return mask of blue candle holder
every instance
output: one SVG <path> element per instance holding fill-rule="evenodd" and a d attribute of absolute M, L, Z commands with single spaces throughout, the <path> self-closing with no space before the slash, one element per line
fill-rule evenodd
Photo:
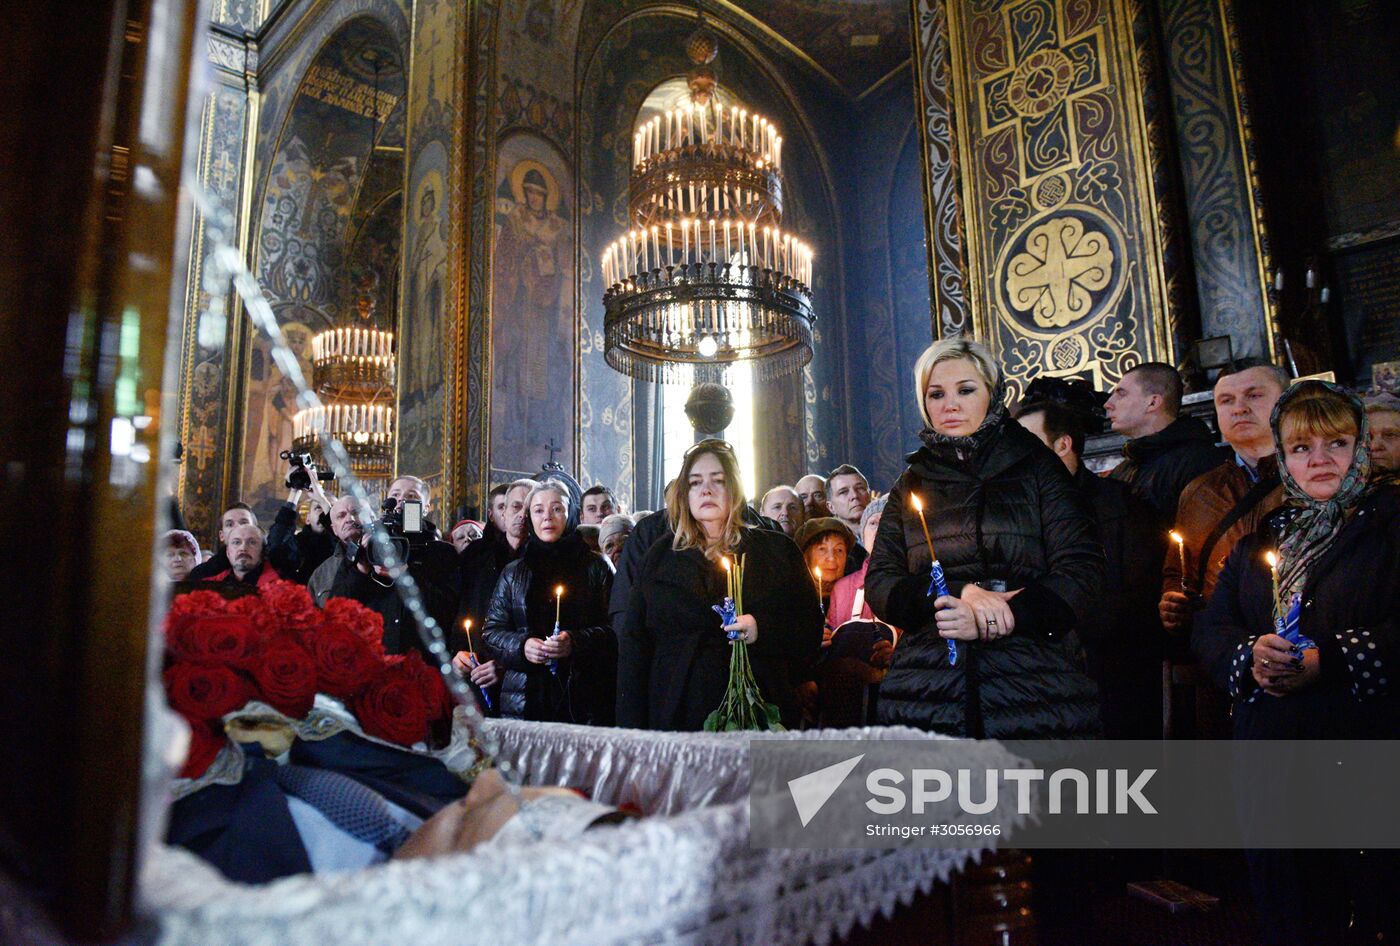
<path fill-rule="evenodd" d="M 477 687 L 488 710 L 494 709 L 493 703 L 485 687 Z M 479 667 L 479 662 L 474 652 L 470 652 L 468 658 L 469 665 L 473 668 Z"/>
<path fill-rule="evenodd" d="M 937 597 L 951 596 L 943 569 L 940 562 L 935 559 L 932 564 L 930 573 L 931 579 L 927 594 L 928 596 Z M 950 639 L 946 641 L 950 665 L 955 666 L 958 659 L 958 650 L 956 641 Z"/>

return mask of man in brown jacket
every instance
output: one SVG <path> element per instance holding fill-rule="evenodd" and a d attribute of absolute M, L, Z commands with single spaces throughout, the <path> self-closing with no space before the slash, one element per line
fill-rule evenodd
<path fill-rule="evenodd" d="M 1179 634 L 1190 629 L 1192 613 L 1207 602 L 1226 559 L 1238 540 L 1254 532 L 1262 518 L 1283 503 L 1269 419 L 1274 406 L 1288 381 L 1282 370 L 1267 364 L 1236 368 L 1218 379 L 1213 392 L 1218 425 L 1233 454 L 1228 460 L 1190 481 L 1180 495 L 1174 530 L 1184 541 L 1179 550 L 1174 542 L 1164 562 L 1162 592 L 1159 610 L 1165 629 Z"/>

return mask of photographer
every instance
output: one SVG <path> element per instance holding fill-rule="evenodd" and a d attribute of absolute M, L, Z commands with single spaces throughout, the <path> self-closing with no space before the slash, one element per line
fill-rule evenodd
<path fill-rule="evenodd" d="M 388 653 L 403 653 L 415 647 L 427 657 L 427 648 L 419 638 L 416 622 L 393 584 L 405 568 L 416 582 L 424 606 L 446 633 L 451 633 L 458 595 L 458 563 L 454 547 L 430 536 L 419 499 L 404 499 L 405 494 L 422 496 L 427 490 L 418 485 L 394 492 L 408 480 L 423 481 L 406 477 L 393 483 L 385 502 L 385 513 L 380 521 L 397 546 L 401 563 L 393 571 L 378 562 L 378 552 L 371 548 L 372 531 L 361 529 L 358 543 L 345 546 L 327 597 L 352 598 L 382 615 L 384 623 L 383 645 Z M 332 527 L 338 536 L 353 536 L 355 529 L 343 521 L 346 515 L 353 520 L 353 506 L 342 508 L 339 501 L 332 511 Z"/>
<path fill-rule="evenodd" d="M 356 512 L 356 505 L 353 497 L 346 495 L 337 499 L 331 504 L 328 518 L 330 530 L 334 540 L 332 554 L 313 571 L 307 582 L 308 589 L 317 605 L 323 607 L 330 594 L 337 573 L 345 557 L 347 548 L 359 548 L 363 534 L 363 528 Z"/>
<path fill-rule="evenodd" d="M 319 567 L 333 556 L 338 543 L 331 527 L 330 512 L 335 501 L 325 493 L 316 479 L 312 479 L 311 496 L 307 509 L 305 525 L 295 534 L 301 562 L 294 579 L 299 583 L 307 584 Z"/>

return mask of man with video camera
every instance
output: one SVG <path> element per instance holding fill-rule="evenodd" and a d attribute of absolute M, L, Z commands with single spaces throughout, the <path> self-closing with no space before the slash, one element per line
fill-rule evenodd
<path fill-rule="evenodd" d="M 373 530 L 353 527 L 343 520 L 354 518 L 352 505 L 342 510 L 340 500 L 332 511 L 332 528 L 344 544 L 328 597 L 351 598 L 380 613 L 384 621 L 384 647 L 388 653 L 403 653 L 414 647 L 428 657 L 428 650 L 419 638 L 416 622 L 394 585 L 405 568 L 417 584 L 425 610 L 434 617 L 447 635 L 453 628 L 459 584 L 457 554 L 452 546 L 433 537 L 431 526 L 423 517 L 428 508 L 428 487 L 420 478 L 404 476 L 394 481 L 386 495 L 383 513 L 375 526 L 382 525 L 392 541 L 399 564 L 392 570 L 384 564 L 378 546 L 372 543 Z"/>

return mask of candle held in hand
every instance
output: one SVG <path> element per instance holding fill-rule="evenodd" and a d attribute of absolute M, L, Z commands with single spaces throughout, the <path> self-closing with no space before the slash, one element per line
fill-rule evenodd
<path fill-rule="evenodd" d="M 556 607 L 556 612 L 555 627 L 558 628 L 560 621 L 560 608 L 563 592 L 564 594 L 564 586 L 560 585 L 555 587 Z"/>
<path fill-rule="evenodd" d="M 1272 612 L 1275 618 L 1279 617 L 1281 609 L 1279 597 L 1278 558 L 1275 552 L 1271 550 L 1265 553 L 1265 559 L 1270 568 L 1271 575 L 1272 603 Z"/>
<path fill-rule="evenodd" d="M 924 509 L 922 501 L 917 494 L 911 494 L 911 502 L 920 520 L 921 525 L 928 547 L 931 560 L 936 561 L 937 557 L 932 544 L 931 538 L 924 514 Z"/>
<path fill-rule="evenodd" d="M 1171 540 L 1177 544 L 1181 575 L 1180 580 L 1183 592 L 1186 591 L 1186 559 L 1184 547 L 1184 537 L 1178 532 L 1174 530 L 1169 533 Z"/>
<path fill-rule="evenodd" d="M 472 643 L 471 630 L 472 622 L 470 618 L 464 619 L 464 628 L 467 639 L 469 651 L 474 652 L 475 649 Z"/>

